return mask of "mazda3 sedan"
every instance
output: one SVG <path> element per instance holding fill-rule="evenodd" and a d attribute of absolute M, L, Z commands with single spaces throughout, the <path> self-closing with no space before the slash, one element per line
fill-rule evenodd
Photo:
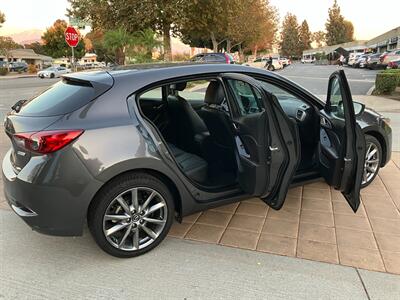
<path fill-rule="evenodd" d="M 323 102 L 303 88 L 283 77 L 261 69 L 229 64 L 144 65 L 127 69 L 68 74 L 63 76 L 62 80 L 31 100 L 18 102 L 5 119 L 5 130 L 13 145 L 5 156 L 2 167 L 5 195 L 14 212 L 35 230 L 46 234 L 68 236 L 81 235 L 86 222 L 97 244 L 106 252 L 117 257 L 130 257 L 142 254 L 157 246 L 166 236 L 174 220 L 196 212 L 242 200 L 251 197 L 259 197 L 268 205 L 277 210 L 283 206 L 289 186 L 322 178 L 332 187 L 342 192 L 354 212 L 360 205 L 360 188 L 373 180 L 379 169 L 389 161 L 391 153 L 391 129 L 382 116 L 353 101 L 345 75 L 342 70 L 332 74 L 329 80 L 327 100 Z"/>

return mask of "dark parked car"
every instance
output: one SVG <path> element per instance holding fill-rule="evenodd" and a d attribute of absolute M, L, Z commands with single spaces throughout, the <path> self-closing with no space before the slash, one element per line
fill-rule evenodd
<path fill-rule="evenodd" d="M 386 65 L 383 65 L 381 59 L 381 53 L 374 53 L 376 54 L 371 54 L 367 59 L 366 64 L 366 68 L 371 69 L 369 70 L 382 69 L 386 68 Z"/>
<path fill-rule="evenodd" d="M 109 254 L 120 257 L 130 257 L 142 254 L 157 246 L 165 237 L 173 221 L 196 212 L 258 196 L 275 210 L 283 207 L 288 187 L 323 177 L 329 185 L 342 192 L 353 210 L 358 211 L 360 187 L 369 184 L 377 174 L 378 170 L 391 159 L 391 129 L 382 116 L 358 103 L 354 102 L 343 70 L 333 73 L 329 80 L 328 97 L 326 103 L 288 79 L 264 70 L 245 66 L 221 64 L 185 64 L 181 65 L 136 66 L 130 69 L 68 74 L 52 87 L 30 101 L 17 103 L 6 117 L 5 130 L 13 145 L 4 158 L 2 167 L 5 196 L 14 212 L 36 231 L 53 235 L 80 235 L 86 222 L 98 245 Z"/>
<path fill-rule="evenodd" d="M 20 71 L 22 72 L 26 72 L 28 68 L 28 64 L 24 62 L 14 62 L 10 64 L 9 71 L 12 72 L 12 71 L 16 72 Z"/>
<path fill-rule="evenodd" d="M 232 55 L 228 53 L 201 53 L 196 55 L 191 58 L 191 61 L 196 62 L 215 63 L 222 63 L 233 64 L 235 63 L 234 59 Z"/>

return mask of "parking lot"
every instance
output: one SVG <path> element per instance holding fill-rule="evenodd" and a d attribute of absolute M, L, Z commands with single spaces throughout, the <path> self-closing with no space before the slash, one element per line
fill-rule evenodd
<path fill-rule="evenodd" d="M 353 213 L 341 195 L 322 182 L 318 182 L 290 189 L 284 208 L 278 211 L 270 209 L 257 198 L 203 212 L 184 218 L 182 224 L 174 224 L 168 238 L 161 246 L 145 256 L 128 260 L 115 259 L 101 253 L 88 234 L 78 238 L 63 238 L 44 236 L 32 231 L 8 209 L 0 184 L 0 279 L 3 286 L 0 290 L 0 297 L 13 298 L 57 298 L 60 292 L 66 298 L 85 295 L 94 298 L 115 298 L 119 295 L 123 297 L 135 292 L 141 297 L 159 299 L 168 294 L 170 298 L 265 298 L 268 292 L 280 298 L 295 298 L 308 297 L 328 298 L 343 297 L 355 299 L 376 298 L 396 298 L 400 293 L 400 276 L 391 274 L 400 274 L 400 156 L 400 152 L 393 152 L 391 161 L 380 173 L 373 184 L 362 191 L 362 203 L 357 214 Z M 400 151 L 400 102 L 367 96 L 374 84 L 375 71 L 345 68 L 346 73 L 354 99 L 363 102 L 392 119 L 394 150 Z M 3 119 L 10 107 L 18 100 L 27 98 L 51 85 L 58 79 L 21 78 L 0 80 L 0 118 Z M 296 64 L 278 72 L 325 99 L 329 75 L 339 67 Z M 9 146 L 9 141 L 1 128 L 0 137 L 0 158 L 2 159 Z M 148 287 L 159 284 L 158 294 L 146 294 Z M 241 285 L 243 290 L 238 291 L 232 287 Z M 141 280 L 141 286 L 134 285 L 135 280 Z M 72 284 L 65 286 L 64 281 Z"/>

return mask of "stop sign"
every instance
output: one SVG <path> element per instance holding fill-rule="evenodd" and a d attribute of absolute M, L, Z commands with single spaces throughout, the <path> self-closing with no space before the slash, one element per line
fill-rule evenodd
<path fill-rule="evenodd" d="M 65 34 L 65 40 L 68 45 L 72 47 L 76 47 L 79 41 L 79 34 L 75 28 L 71 26 L 69 26 L 65 31 L 64 36 Z"/>

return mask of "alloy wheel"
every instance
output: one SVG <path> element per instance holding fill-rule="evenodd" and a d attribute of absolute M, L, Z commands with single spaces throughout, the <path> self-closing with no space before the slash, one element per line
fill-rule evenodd
<path fill-rule="evenodd" d="M 163 230 L 167 221 L 168 215 L 168 208 L 165 200 L 155 189 L 144 187 L 137 187 L 128 190 L 120 194 L 110 202 L 105 212 L 103 219 L 103 232 L 108 242 L 114 247 L 121 250 L 129 251 L 133 251 L 145 248 L 154 242 L 159 236 Z"/>
<path fill-rule="evenodd" d="M 378 147 L 373 143 L 368 141 L 366 149 L 367 148 L 365 159 L 364 170 L 363 174 L 362 185 L 364 185 L 370 182 L 374 177 L 379 168 L 380 155 Z"/>

